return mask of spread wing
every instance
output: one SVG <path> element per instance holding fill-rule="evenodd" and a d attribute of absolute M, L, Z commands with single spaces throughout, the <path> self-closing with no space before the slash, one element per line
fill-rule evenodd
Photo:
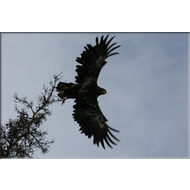
<path fill-rule="evenodd" d="M 112 37 L 107 43 L 108 34 L 105 38 L 101 37 L 100 42 L 98 42 L 98 38 L 96 38 L 96 44 L 93 48 L 89 43 L 86 48 L 85 46 L 85 51 L 82 51 L 81 58 L 77 57 L 76 61 L 82 65 L 78 65 L 76 70 L 79 75 L 75 77 L 76 79 L 76 83 L 80 83 L 83 86 L 80 91 L 81 96 L 76 98 L 75 101 L 76 104 L 73 106 L 74 110 L 73 116 L 75 121 L 79 122 L 81 133 L 83 133 L 90 138 L 94 136 L 93 143 L 99 145 L 100 142 L 105 150 L 104 142 L 106 142 L 108 146 L 112 148 L 111 143 L 115 145 L 117 144 L 111 139 L 111 137 L 118 141 L 119 141 L 110 131 L 120 132 L 112 128 L 107 125 L 107 120 L 100 109 L 98 104 L 97 97 L 97 82 L 98 76 L 102 68 L 106 63 L 105 59 L 109 57 L 119 53 L 110 53 L 114 50 L 120 46 L 113 46 L 117 43 L 110 44 L 110 43 L 114 37 Z"/>
<path fill-rule="evenodd" d="M 112 141 L 111 137 L 118 141 L 120 141 L 110 132 L 112 131 L 119 132 L 119 131 L 112 128 L 107 125 L 106 122 L 107 120 L 101 111 L 98 105 L 98 102 L 96 98 L 90 98 L 86 99 L 76 99 L 75 102 L 76 104 L 72 107 L 74 107 L 74 112 L 73 117 L 74 115 L 74 119 L 80 126 L 80 131 L 90 138 L 93 136 L 94 137 L 93 142 L 95 145 L 96 143 L 98 147 L 100 142 L 105 150 L 104 141 L 106 142 L 108 146 L 112 148 L 110 142 L 115 145 L 116 145 L 116 143 Z"/>
<path fill-rule="evenodd" d="M 114 37 L 113 37 L 107 42 L 106 42 L 109 35 L 107 35 L 104 40 L 102 35 L 102 38 L 101 36 L 100 43 L 98 41 L 98 37 L 96 37 L 96 44 L 94 47 L 89 44 L 86 45 L 88 46 L 83 48 L 85 48 L 85 51 L 82 52 L 81 57 L 82 58 L 77 57 L 76 61 L 82 65 L 80 65 L 75 66 L 77 67 L 76 71 L 78 75 L 78 76 L 75 77 L 76 80 L 74 81 L 77 83 L 82 83 L 85 85 L 87 85 L 93 83 L 97 84 L 97 82 L 98 76 L 102 68 L 106 63 L 105 59 L 113 55 L 118 54 L 117 52 L 113 53 L 110 53 L 121 45 L 113 47 L 117 43 L 114 43 L 110 45 L 110 43 Z"/>

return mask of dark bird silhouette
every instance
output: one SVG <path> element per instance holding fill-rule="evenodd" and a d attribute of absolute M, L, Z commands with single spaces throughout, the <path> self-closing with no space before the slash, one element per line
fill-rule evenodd
<path fill-rule="evenodd" d="M 105 36 L 107 37 L 102 36 L 99 43 L 97 36 L 96 39 L 96 45 L 94 46 L 87 44 L 84 51 L 82 52 L 81 57 L 77 57 L 76 61 L 80 64 L 75 67 L 77 67 L 76 71 L 78 75 L 74 78 L 76 83 L 70 83 L 60 82 L 57 86 L 58 96 L 63 99 L 63 104 L 67 98 L 74 98 L 76 104 L 73 106 L 74 110 L 73 117 L 76 122 L 80 125 L 80 131 L 90 138 L 93 136 L 94 137 L 93 142 L 95 144 L 99 147 L 100 142 L 105 150 L 104 141 L 106 142 L 108 146 L 112 148 L 111 143 L 115 145 L 117 144 L 111 139 L 111 137 L 118 141 L 119 141 L 110 131 L 119 132 L 118 130 L 114 129 L 107 125 L 107 119 L 103 114 L 98 104 L 97 98 L 101 95 L 106 94 L 106 89 L 100 88 L 97 84 L 97 80 L 100 72 L 103 66 L 108 62 L 104 61 L 110 56 L 118 54 L 117 52 L 113 53 L 111 52 L 121 46 L 115 46 L 115 43 L 110 44 L 114 37 L 107 41 L 109 35 Z"/>

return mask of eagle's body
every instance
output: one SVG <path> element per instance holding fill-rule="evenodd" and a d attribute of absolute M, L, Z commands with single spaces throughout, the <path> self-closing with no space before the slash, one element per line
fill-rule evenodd
<path fill-rule="evenodd" d="M 120 46 L 113 47 L 116 43 L 109 46 L 110 42 L 115 37 L 112 37 L 107 43 L 108 34 L 104 40 L 102 35 L 101 39 L 99 44 L 98 42 L 98 38 L 96 38 L 96 44 L 93 48 L 89 43 L 86 48 L 85 46 L 85 51 L 83 51 L 80 58 L 77 57 L 76 61 L 82 65 L 75 66 L 77 67 L 76 71 L 78 75 L 76 78 L 75 83 L 68 83 L 60 82 L 57 87 L 58 95 L 64 101 L 69 98 L 74 98 L 76 103 L 73 107 L 74 111 L 73 115 L 74 119 L 80 126 L 81 133 L 83 133 L 89 137 L 94 136 L 94 142 L 98 147 L 100 142 L 105 149 L 104 141 L 112 148 L 109 142 L 115 144 L 111 139 L 109 135 L 111 135 L 115 140 L 120 141 L 115 137 L 114 137 L 110 130 L 117 132 L 120 132 L 110 127 L 106 124 L 107 120 L 101 111 L 98 104 L 97 97 L 100 95 L 106 94 L 106 89 L 100 88 L 97 84 L 97 80 L 102 67 L 106 64 L 105 58 L 119 53 L 110 53 L 114 50 Z"/>

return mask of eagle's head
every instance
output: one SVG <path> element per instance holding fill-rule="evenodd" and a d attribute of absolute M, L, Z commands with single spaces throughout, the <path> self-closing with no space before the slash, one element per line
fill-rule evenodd
<path fill-rule="evenodd" d="M 99 95 L 103 95 L 107 93 L 107 91 L 103 88 L 98 87 L 97 90 L 98 97 Z"/>
<path fill-rule="evenodd" d="M 107 93 L 107 91 L 106 90 L 102 88 L 102 95 Z"/>

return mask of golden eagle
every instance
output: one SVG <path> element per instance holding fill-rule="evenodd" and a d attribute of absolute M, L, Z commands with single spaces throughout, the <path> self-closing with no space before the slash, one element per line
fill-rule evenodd
<path fill-rule="evenodd" d="M 90 138 L 92 136 L 94 137 L 93 142 L 95 144 L 99 147 L 100 142 L 105 150 L 104 140 L 110 148 L 111 147 L 110 142 L 115 145 L 117 144 L 111 140 L 110 136 L 114 138 L 115 140 L 119 141 L 110 131 L 120 132 L 112 128 L 107 125 L 107 120 L 103 114 L 98 104 L 97 98 L 100 95 L 106 94 L 106 89 L 100 88 L 97 84 L 97 80 L 100 72 L 102 68 L 106 63 L 106 58 L 119 53 L 110 53 L 114 50 L 121 46 L 113 46 L 117 43 L 110 44 L 110 43 L 114 37 L 112 37 L 107 43 L 108 35 L 107 35 L 104 40 L 104 36 L 101 37 L 100 42 L 98 41 L 98 37 L 96 37 L 96 45 L 94 46 L 87 44 L 84 51 L 82 52 L 81 57 L 77 57 L 76 61 L 82 65 L 77 65 L 76 71 L 78 75 L 75 79 L 76 84 L 72 83 L 68 83 L 60 82 L 59 83 L 56 88 L 58 92 L 58 96 L 63 99 L 63 103 L 68 98 L 74 98 L 76 104 L 73 106 L 74 110 L 73 117 L 76 122 L 80 125 L 80 131 Z"/>

